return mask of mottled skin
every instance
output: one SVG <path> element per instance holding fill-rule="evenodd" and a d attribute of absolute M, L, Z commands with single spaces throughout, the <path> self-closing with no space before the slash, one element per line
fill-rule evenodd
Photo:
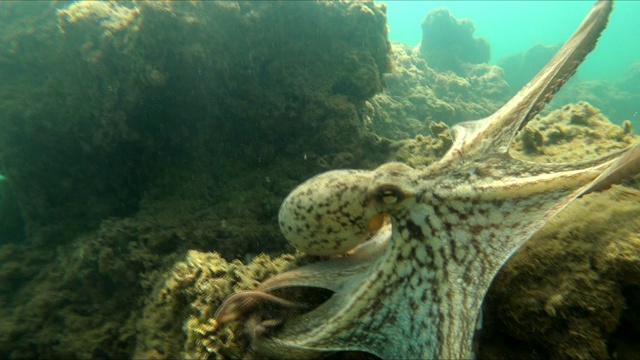
<path fill-rule="evenodd" d="M 248 329 L 254 350 L 263 355 L 275 358 L 317 357 L 326 352 L 349 350 L 365 351 L 383 358 L 473 358 L 472 342 L 483 299 L 493 278 L 509 257 L 552 217 L 578 196 L 608 187 L 624 178 L 640 172 L 640 143 L 611 155 L 588 161 L 562 164 L 541 164 L 515 159 L 509 154 L 509 148 L 516 134 L 552 97 L 594 47 L 612 8 L 611 2 L 601 1 L 596 4 L 575 33 L 544 69 L 509 102 L 489 118 L 457 125 L 453 128 L 455 139 L 453 146 L 441 160 L 424 169 L 415 169 L 400 163 L 385 164 L 372 171 L 340 170 L 318 175 L 294 189 L 284 202 L 280 211 L 280 226 L 285 236 L 297 249 L 319 255 L 342 254 L 368 238 L 383 213 L 391 219 L 376 235 L 342 257 L 314 264 L 281 274 L 264 282 L 253 292 L 278 293 L 300 287 L 324 288 L 334 292 L 329 299 L 309 312 L 287 316 L 270 315 L 256 308 L 259 303 L 269 301 L 289 308 L 288 302 L 263 296 L 237 295 L 221 307 L 221 313 L 247 316 Z"/>

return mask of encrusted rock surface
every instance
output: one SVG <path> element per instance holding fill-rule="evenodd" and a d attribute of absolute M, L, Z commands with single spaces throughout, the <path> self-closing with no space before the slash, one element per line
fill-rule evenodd
<path fill-rule="evenodd" d="M 252 289 L 273 274 L 285 271 L 296 265 L 296 258 L 290 254 L 273 259 L 263 254 L 254 258 L 250 263 L 245 265 L 238 260 L 227 262 L 218 253 L 204 253 L 196 251 L 189 251 L 185 260 L 176 263 L 170 271 L 166 279 L 153 293 L 143 311 L 143 317 L 138 326 L 140 330 L 134 358 L 172 359 L 184 357 L 189 359 L 228 358 L 248 358 L 247 344 L 242 334 L 242 329 L 238 321 L 230 327 L 219 327 L 212 317 L 228 293 Z"/>
<path fill-rule="evenodd" d="M 602 111 L 614 124 L 619 124 L 628 119 L 636 128 L 640 128 L 640 61 L 636 61 L 627 70 L 623 75 L 616 79 L 583 79 L 577 78 L 567 83 L 565 88 L 559 92 L 550 105 L 557 107 L 567 103 L 576 101 L 575 99 L 583 100 L 588 102 Z"/>
<path fill-rule="evenodd" d="M 523 52 L 502 58 L 498 60 L 497 65 L 504 69 L 505 73 L 505 79 L 510 87 L 512 96 L 532 79 L 547 63 L 555 54 L 560 48 L 562 44 L 548 45 L 538 43 L 527 50 Z"/>
<path fill-rule="evenodd" d="M 250 257 L 260 252 L 281 254 L 287 247 L 277 228 L 276 214 L 281 201 L 295 184 L 329 167 L 374 167 L 388 151 L 388 144 L 369 132 L 363 120 L 364 101 L 383 88 L 382 74 L 390 68 L 385 8 L 372 2 L 3 2 L 0 7 L 0 74 L 0 172 L 7 178 L 1 181 L 0 230 L 0 358 L 131 358 L 138 337 L 146 331 L 138 327 L 144 301 L 163 273 L 191 249 L 220 252 L 226 259 Z"/>
<path fill-rule="evenodd" d="M 447 8 L 441 7 L 433 10 L 426 15 L 422 22 L 422 37 L 419 45 L 418 52 L 432 68 L 442 71 L 451 70 L 457 73 L 465 73 L 465 64 L 475 64 L 488 63 L 490 56 L 490 45 L 486 39 L 474 37 L 475 27 L 471 19 L 456 19 Z"/>
<path fill-rule="evenodd" d="M 58 9 L 44 5 L 32 7 L 31 18 L 41 17 L 31 24 L 28 16 L 2 26 L 2 42 L 10 45 L 0 50 L 0 107 L 0 167 L 10 183 L 22 209 L 30 238 L 45 242 L 60 241 L 96 226 L 105 217 L 130 215 L 138 209 L 141 200 L 153 195 L 179 192 L 178 188 L 202 186 L 202 194 L 227 185 L 216 175 L 246 167 L 266 169 L 282 159 L 299 160 L 288 167 L 309 175 L 316 171 L 320 160 L 334 166 L 365 166 L 369 154 L 382 150 L 376 139 L 366 132 L 360 115 L 362 102 L 382 89 L 382 74 L 390 68 L 385 9 L 370 2 L 357 3 L 323 2 L 97 2 L 86 1 Z M 0 11 L 15 13 L 30 5 L 5 3 Z"/>
<path fill-rule="evenodd" d="M 408 46 L 394 43 L 392 48 L 393 70 L 385 76 L 387 87 L 382 93 L 376 95 L 368 102 L 371 107 L 366 117 L 375 133 L 388 138 L 396 140 L 411 138 L 418 134 L 430 134 L 429 127 L 431 122 L 443 122 L 450 125 L 463 121 L 480 119 L 493 113 L 508 100 L 509 87 L 504 78 L 503 70 L 497 66 L 486 64 L 465 64 L 466 73 L 461 74 L 436 71 L 419 56 L 412 52 Z"/>
<path fill-rule="evenodd" d="M 229 292 L 252 287 L 267 276 L 293 265 L 294 258 L 277 228 L 276 214 L 282 200 L 291 189 L 312 175 L 333 168 L 370 168 L 389 160 L 401 160 L 415 166 L 426 166 L 444 153 L 452 142 L 447 125 L 488 115 L 505 101 L 508 91 L 501 69 L 485 64 L 465 64 L 463 74 L 436 72 L 404 46 L 395 46 L 391 58 L 384 7 L 372 3 L 326 2 L 1 2 L 0 11 L 0 99 L 0 172 L 7 178 L 0 181 L 0 358 L 130 358 L 134 356 L 164 358 L 212 358 L 218 352 L 232 358 L 247 350 L 240 329 L 222 330 L 211 324 L 210 315 Z M 481 356 L 596 357 L 606 353 L 632 356 L 638 352 L 639 317 L 637 190 L 618 187 L 603 193 L 586 196 L 531 241 L 498 278 L 489 299 Z M 579 102 L 532 123 L 516 145 L 519 155 L 537 161 L 591 156 L 622 147 L 636 139 L 632 132 L 611 124 L 591 105 Z M 541 329 L 557 331 L 558 337 L 538 336 Z M 540 272 L 531 268 L 542 255 L 545 263 Z M 575 330 L 588 336 L 582 341 L 570 334 Z M 582 289 L 571 288 L 574 277 Z M 638 178 L 628 185 L 639 188 Z M 556 277 L 564 282 L 554 288 Z"/>

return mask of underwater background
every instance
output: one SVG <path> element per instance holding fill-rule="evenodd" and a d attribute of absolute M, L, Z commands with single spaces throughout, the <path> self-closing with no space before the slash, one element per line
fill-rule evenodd
<path fill-rule="evenodd" d="M 241 329 L 218 329 L 210 319 L 224 298 L 235 291 L 251 289 L 266 278 L 308 260 L 286 243 L 277 226 L 278 206 L 291 189 L 313 175 L 335 168 L 371 169 L 387 161 L 401 161 L 415 167 L 427 166 L 445 153 L 451 143 L 450 125 L 491 115 L 532 78 L 576 28 L 593 3 L 589 1 L 549 2 L 388 2 L 247 2 L 119 2 L 25 1 L 0 4 L 0 358 L 251 358 Z M 497 277 L 487 299 L 479 358 L 640 358 L 640 179 L 636 178 L 622 186 L 578 200 L 524 246 Z M 532 161 L 571 161 L 605 154 L 638 141 L 640 101 L 640 1 L 619 1 L 596 50 L 515 143 L 513 151 Z"/>
<path fill-rule="evenodd" d="M 592 1 L 581 1 L 389 1 L 387 14 L 390 29 L 389 38 L 393 41 L 397 41 L 413 46 L 419 43 L 421 35 L 419 25 L 426 13 L 438 7 L 447 7 L 456 18 L 470 18 L 476 26 L 475 36 L 484 37 L 491 45 L 491 54 L 490 63 L 495 64 L 501 58 L 523 52 L 539 42 L 548 45 L 563 43 L 575 31 L 575 25 L 580 23 L 584 15 L 592 6 Z M 602 35 L 596 48 L 579 68 L 577 75 L 586 79 L 600 79 L 613 80 L 623 75 L 628 68 L 640 58 L 640 43 L 630 40 L 629 35 L 640 32 L 640 24 L 636 20 L 640 10 L 640 1 L 621 1 L 616 3 L 606 32 Z M 613 52 L 618 55 L 610 56 Z"/>

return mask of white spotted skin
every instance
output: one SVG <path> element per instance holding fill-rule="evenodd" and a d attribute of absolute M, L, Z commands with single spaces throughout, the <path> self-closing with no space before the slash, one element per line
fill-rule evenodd
<path fill-rule="evenodd" d="M 385 212 L 375 205 L 377 196 L 383 196 L 376 191 L 387 184 L 395 189 L 401 184 L 406 188 L 411 186 L 405 183 L 409 173 L 414 170 L 408 166 L 400 163 L 387 163 L 372 171 L 356 170 L 336 170 L 317 175 L 295 188 L 284 201 L 279 212 L 279 223 L 281 231 L 289 243 L 297 249 L 311 255 L 327 256 L 344 254 L 375 234 L 384 221 L 375 218 Z M 409 195 L 407 191 L 395 194 L 403 197 Z"/>
<path fill-rule="evenodd" d="M 368 227 L 370 219 L 365 216 L 364 200 L 367 186 L 371 179 L 371 171 L 343 170 L 337 170 L 321 174 L 308 180 L 294 189 L 283 202 L 279 212 L 279 223 L 281 231 L 289 243 L 297 249 L 311 255 L 319 255 L 323 256 L 343 254 L 369 238 L 372 234 Z"/>

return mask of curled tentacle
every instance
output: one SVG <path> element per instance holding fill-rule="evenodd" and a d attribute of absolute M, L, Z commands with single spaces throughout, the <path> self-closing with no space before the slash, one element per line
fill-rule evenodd
<path fill-rule="evenodd" d="M 250 312 L 259 306 L 269 302 L 286 308 L 303 309 L 309 306 L 304 303 L 299 303 L 291 301 L 260 290 L 249 290 L 234 294 L 226 298 L 216 312 L 214 317 L 219 324 L 223 325 L 237 319 Z"/>

